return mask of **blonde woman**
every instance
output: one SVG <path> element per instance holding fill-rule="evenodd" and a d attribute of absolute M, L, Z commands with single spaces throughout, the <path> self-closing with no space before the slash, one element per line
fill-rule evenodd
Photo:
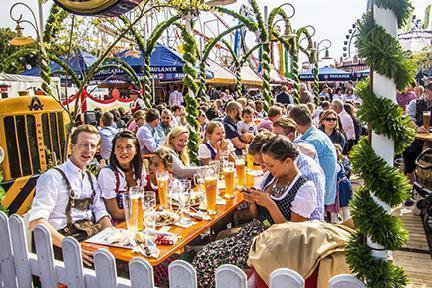
<path fill-rule="evenodd" d="M 231 158 L 235 159 L 233 152 L 236 150 L 230 140 L 225 139 L 225 134 L 224 127 L 222 123 L 217 121 L 210 121 L 206 126 L 205 130 L 205 134 L 204 143 L 200 144 L 198 151 L 198 158 L 203 165 L 208 165 L 211 160 L 221 160 L 221 155 L 225 154 Z"/>
<path fill-rule="evenodd" d="M 190 166 L 190 164 L 187 146 L 189 136 L 189 132 L 187 128 L 180 126 L 178 126 L 173 128 L 164 141 L 161 146 L 168 148 L 173 155 L 172 174 L 177 178 L 192 178 L 194 174 L 198 170 L 203 167 L 194 167 Z"/>

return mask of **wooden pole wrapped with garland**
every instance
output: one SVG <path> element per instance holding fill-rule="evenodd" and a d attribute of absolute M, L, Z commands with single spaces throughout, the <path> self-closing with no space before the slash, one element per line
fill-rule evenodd
<path fill-rule="evenodd" d="M 359 118 L 369 124 L 373 131 L 371 144 L 366 137 L 361 139 L 358 145 L 354 146 L 351 155 L 353 172 L 363 178 L 364 184 L 356 193 L 351 203 L 353 210 L 353 219 L 357 228 L 357 233 L 351 238 L 347 251 L 347 263 L 358 278 L 365 281 L 369 287 L 406 287 L 407 279 L 402 268 L 387 261 L 388 255 L 387 250 L 394 250 L 399 248 L 407 241 L 408 235 L 399 219 L 389 214 L 392 208 L 397 207 L 408 197 L 411 187 L 403 173 L 393 167 L 393 153 L 400 153 L 413 142 L 415 132 L 411 125 L 408 117 L 403 116 L 403 111 L 395 102 L 396 89 L 401 89 L 405 87 L 414 79 L 415 67 L 408 52 L 404 52 L 396 39 L 397 29 L 410 19 L 409 15 L 412 7 L 408 0 L 376 0 L 373 7 L 374 13 L 367 12 L 359 23 L 359 33 L 356 43 L 359 57 L 363 58 L 372 71 L 373 86 L 367 82 L 360 83 L 357 87 L 357 94 L 363 99 L 363 103 L 358 113 Z"/>
<path fill-rule="evenodd" d="M 249 0 L 257 20 L 260 33 L 260 38 L 262 45 L 261 64 L 263 72 L 263 88 L 262 93 L 264 101 L 264 110 L 268 111 L 270 104 L 272 101 L 272 95 L 270 83 L 271 78 L 270 77 L 270 72 L 271 68 L 270 65 L 271 61 L 270 54 L 270 36 L 262 15 L 256 0 Z"/>
<path fill-rule="evenodd" d="M 313 85 L 314 99 L 318 100 L 319 98 L 319 79 L 318 75 L 319 69 L 318 64 L 318 60 L 317 58 L 314 62 L 313 75 Z"/>
<path fill-rule="evenodd" d="M 185 96 L 186 112 L 187 112 L 186 119 L 189 125 L 189 138 L 188 145 L 191 163 L 199 164 L 199 161 L 197 155 L 200 142 L 199 128 L 198 115 L 198 102 L 196 98 L 198 90 L 198 86 L 194 80 L 197 79 L 196 62 L 198 54 L 198 48 L 194 37 L 192 34 L 192 24 L 189 15 L 186 18 L 185 25 L 177 25 L 181 30 L 181 36 L 184 43 L 184 51 L 183 59 L 185 63 L 183 67 L 183 71 L 186 75 L 183 79 L 183 84 L 187 87 L 188 91 Z"/>

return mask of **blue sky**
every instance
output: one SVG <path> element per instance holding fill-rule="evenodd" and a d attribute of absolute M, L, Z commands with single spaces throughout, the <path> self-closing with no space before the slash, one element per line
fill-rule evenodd
<path fill-rule="evenodd" d="M 317 31 L 315 38 L 318 40 L 326 38 L 330 39 L 334 43 L 330 49 L 331 56 L 338 58 L 343 54 L 343 42 L 348 31 L 352 24 L 362 15 L 366 8 L 366 0 L 290 0 L 289 2 L 295 7 L 296 13 L 291 20 L 293 28 L 309 25 L 313 25 Z M 9 16 L 9 9 L 17 0 L 1 0 L 0 19 L 0 27 L 7 26 L 13 28 L 15 25 Z M 432 0 L 411 0 L 416 9 L 415 13 L 419 18 L 423 19 L 426 5 L 432 2 Z M 270 10 L 275 7 L 287 2 L 282 0 L 257 0 L 260 6 L 268 5 Z M 241 4 L 247 3 L 247 0 L 239 0 L 238 2 L 227 7 L 238 11 Z M 37 0 L 24 0 L 23 2 L 31 6 L 37 13 Z M 44 15 L 46 20 L 52 0 L 43 6 Z M 29 20 L 30 14 L 23 12 L 26 10 L 20 9 Z M 30 28 L 26 27 L 27 33 L 30 34 Z M 233 24 L 236 22 L 232 21 L 227 23 Z"/>

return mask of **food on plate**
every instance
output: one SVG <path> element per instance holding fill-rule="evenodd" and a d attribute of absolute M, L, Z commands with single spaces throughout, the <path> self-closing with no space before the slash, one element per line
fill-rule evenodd
<path fill-rule="evenodd" d="M 170 225 L 174 223 L 178 220 L 179 216 L 177 214 L 169 212 L 158 212 L 156 215 L 156 220 L 155 218 L 156 226 Z"/>

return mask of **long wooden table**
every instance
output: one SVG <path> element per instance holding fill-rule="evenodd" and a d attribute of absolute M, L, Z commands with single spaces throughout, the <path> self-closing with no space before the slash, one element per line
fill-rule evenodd
<path fill-rule="evenodd" d="M 416 139 L 429 142 L 432 142 L 432 133 L 416 133 L 415 138 Z"/>
<path fill-rule="evenodd" d="M 161 250 L 158 259 L 145 257 L 143 254 L 133 253 L 131 249 L 114 247 L 103 245 L 84 242 L 81 245 L 83 249 L 95 251 L 101 248 L 108 249 L 113 255 L 117 259 L 121 261 L 127 262 L 135 257 L 143 257 L 148 261 L 150 265 L 155 266 L 163 262 L 177 251 L 183 248 L 200 234 L 211 227 L 224 217 L 234 210 L 238 206 L 243 202 L 243 194 L 236 190 L 233 199 L 226 199 L 226 205 L 217 205 L 217 214 L 212 216 L 212 220 L 202 220 L 200 221 L 194 218 L 191 218 L 196 224 L 188 228 L 183 228 L 173 225 L 169 231 L 172 233 L 179 234 L 181 237 L 174 245 L 160 245 L 156 246 Z M 126 228 L 125 221 L 117 226 L 119 228 Z"/>

